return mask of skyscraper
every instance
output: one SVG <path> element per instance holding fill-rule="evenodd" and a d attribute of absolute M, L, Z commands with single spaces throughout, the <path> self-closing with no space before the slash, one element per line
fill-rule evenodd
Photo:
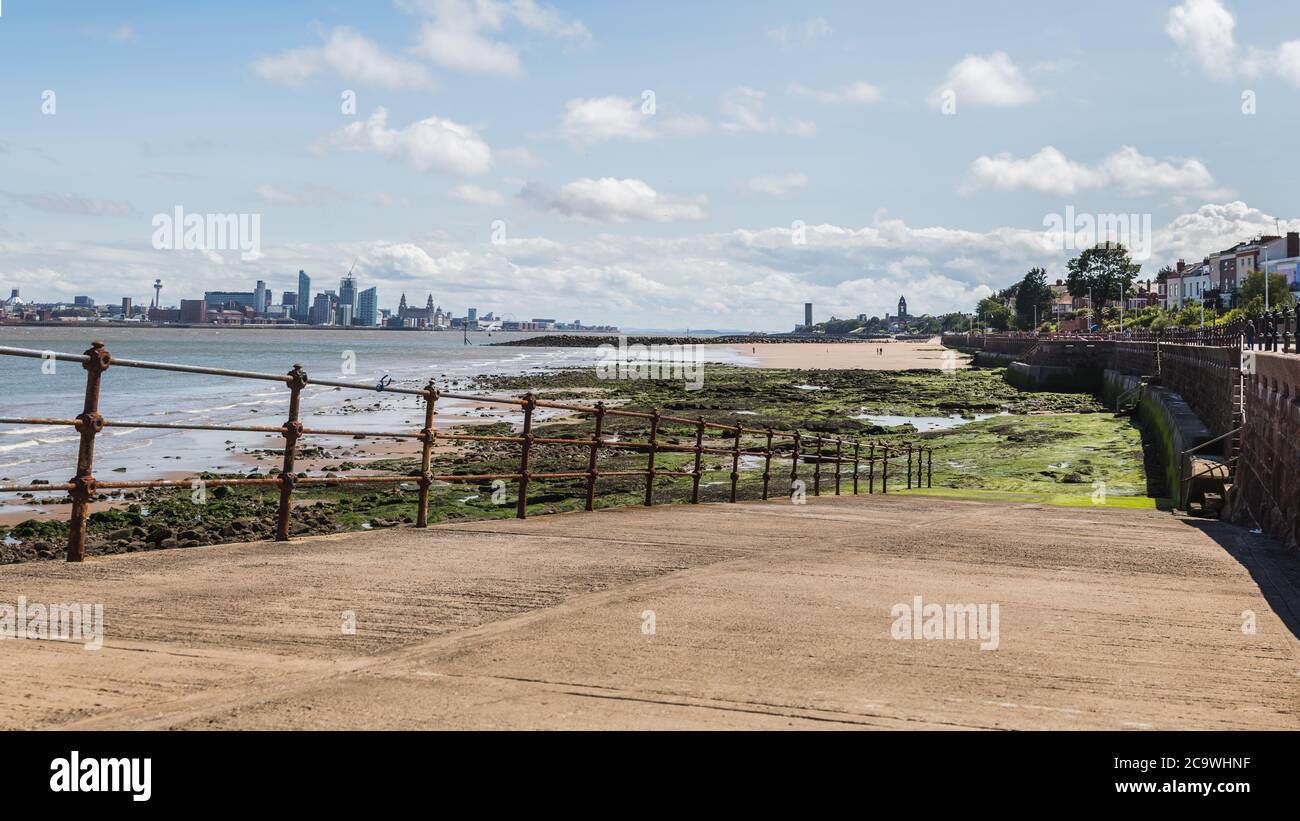
<path fill-rule="evenodd" d="M 299 322 L 304 324 L 310 322 L 310 313 L 312 305 L 311 296 L 311 278 L 301 269 L 298 273 L 298 289 L 296 318 Z"/>
<path fill-rule="evenodd" d="M 338 300 L 340 308 L 347 308 L 349 320 L 357 315 L 357 300 L 356 279 L 350 275 L 342 278 L 340 284 Z M 350 321 L 345 323 L 340 316 L 339 324 L 351 324 Z"/>
<path fill-rule="evenodd" d="M 812 303 L 805 303 L 804 308 L 805 319 L 804 326 L 807 328 L 811 328 L 813 324 L 813 307 Z"/>
<path fill-rule="evenodd" d="M 374 286 L 358 293 L 358 308 L 356 316 L 357 325 L 372 327 L 378 324 L 377 290 Z"/>
<path fill-rule="evenodd" d="M 257 280 L 254 293 L 253 306 L 254 313 L 260 315 L 265 313 L 265 308 L 267 301 L 267 290 L 265 282 L 261 280 Z"/>

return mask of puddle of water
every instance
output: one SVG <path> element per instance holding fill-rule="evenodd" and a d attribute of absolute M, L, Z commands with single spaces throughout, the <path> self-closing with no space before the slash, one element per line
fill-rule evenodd
<path fill-rule="evenodd" d="M 892 427 L 910 424 L 914 426 L 918 432 L 953 428 L 973 422 L 1003 416 L 1010 416 L 1009 411 L 996 414 L 977 414 L 972 418 L 965 418 L 959 415 L 939 416 L 934 417 L 924 416 L 906 416 L 861 414 L 850 418 L 868 421 L 873 424 L 885 427 Z"/>
<path fill-rule="evenodd" d="M 797 384 L 792 386 L 797 389 L 803 390 L 816 391 L 821 391 L 829 389 L 825 386 L 803 385 Z"/>

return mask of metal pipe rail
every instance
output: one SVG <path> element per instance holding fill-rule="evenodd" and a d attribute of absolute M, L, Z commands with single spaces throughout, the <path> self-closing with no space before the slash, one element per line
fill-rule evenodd
<path fill-rule="evenodd" d="M 831 466 L 835 496 L 840 494 L 843 477 L 852 476 L 852 494 L 857 494 L 864 464 L 868 475 L 868 493 L 875 493 L 877 464 L 880 468 L 881 493 L 888 493 L 889 464 L 907 462 L 906 488 L 932 486 L 932 448 L 914 443 L 867 442 L 765 428 L 761 429 L 661 414 L 657 408 L 648 412 L 617 409 L 600 402 L 590 406 L 540 400 L 530 392 L 522 398 L 441 392 L 432 380 L 418 389 L 310 378 L 297 363 L 284 375 L 112 357 L 102 341 L 95 341 L 83 355 L 0 346 L 0 355 L 81 363 L 87 374 L 82 412 L 74 418 L 0 417 L 0 424 L 62 425 L 75 428 L 80 435 L 76 473 L 67 483 L 0 484 L 0 492 L 31 493 L 66 491 L 73 499 L 66 560 L 83 561 L 89 507 L 101 490 L 194 487 L 198 479 L 102 481 L 93 476 L 95 436 L 106 427 L 278 434 L 284 441 L 280 475 L 262 478 L 203 478 L 204 486 L 278 486 L 280 490 L 275 539 L 289 541 L 293 490 L 299 486 L 415 483 L 419 490 L 416 527 L 427 527 L 430 485 L 434 482 L 512 481 L 518 483 L 517 517 L 526 518 L 529 482 L 533 480 L 585 479 L 585 508 L 593 511 L 599 477 L 645 477 L 644 504 L 653 505 L 657 477 L 691 477 L 690 503 L 698 503 L 704 455 L 731 457 L 728 500 L 735 503 L 742 456 L 763 459 L 762 499 L 769 499 L 773 459 L 789 460 L 791 489 L 799 479 L 799 465 L 813 464 L 813 494 L 820 497 L 824 464 Z M 103 376 L 111 366 L 284 383 L 289 390 L 287 419 L 281 426 L 227 425 L 106 419 L 98 412 Z M 360 431 L 305 427 L 300 419 L 301 392 L 308 384 L 344 389 L 418 396 L 424 399 L 424 423 L 418 431 Z M 414 439 L 421 442 L 420 473 L 325 477 L 298 476 L 295 472 L 298 440 L 308 436 Z M 515 472 L 473 474 L 433 473 L 431 452 L 438 438 L 453 441 L 479 441 L 520 445 L 519 469 Z M 485 435 L 435 430 L 436 406 L 439 399 L 465 400 L 521 408 L 524 416 L 520 435 Z M 536 408 L 554 409 L 594 417 L 594 435 L 584 439 L 540 436 L 533 432 Z M 577 448 L 587 451 L 586 470 L 531 471 L 531 461 L 536 446 Z M 650 421 L 648 440 L 626 441 L 603 435 L 609 416 Z M 600 451 L 643 450 L 648 458 L 644 470 L 600 470 Z M 690 469 L 661 470 L 656 462 L 659 451 L 695 454 Z M 693 433 L 693 445 L 662 440 L 665 428 L 686 427 Z M 763 437 L 761 449 L 741 448 L 744 435 Z M 707 432 L 715 431 L 729 447 L 705 443 Z M 778 437 L 790 441 L 788 447 L 773 444 Z"/>

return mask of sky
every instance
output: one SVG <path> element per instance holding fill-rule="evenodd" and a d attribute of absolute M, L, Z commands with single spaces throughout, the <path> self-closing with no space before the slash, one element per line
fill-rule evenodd
<path fill-rule="evenodd" d="M 212 290 L 295 289 L 299 268 L 312 275 L 314 290 L 334 288 L 351 267 L 384 307 L 427 298 L 460 316 L 470 306 L 518 319 L 541 317 L 635 327 L 791 330 L 812 301 L 815 319 L 890 313 L 904 294 L 912 314 L 962 311 L 1041 264 L 1055 280 L 1085 239 L 1059 228 L 1066 215 L 1128 215 L 1145 277 L 1178 258 L 1196 259 L 1260 233 L 1299 229 L 1294 149 L 1300 122 L 1300 3 L 1263 0 L 1040 2 L 542 2 L 535 0 L 368 0 L 193 3 L 0 0 L 0 285 L 32 301 L 150 299 L 153 279 L 162 278 L 165 305 Z M 158 219 L 181 215 L 241 214 L 259 226 L 256 247 L 165 247 Z"/>

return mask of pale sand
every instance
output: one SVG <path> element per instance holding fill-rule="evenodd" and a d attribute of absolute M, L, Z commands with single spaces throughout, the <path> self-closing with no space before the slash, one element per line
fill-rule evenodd
<path fill-rule="evenodd" d="M 924 368 L 965 368 L 969 361 L 969 356 L 942 348 L 938 337 L 924 342 L 883 341 L 879 342 L 831 343 L 761 343 L 750 346 L 743 345 L 715 346 L 727 347 L 754 362 L 757 367 L 780 369 L 844 369 L 901 370 Z M 883 350 L 883 354 L 877 355 L 877 349 Z"/>

